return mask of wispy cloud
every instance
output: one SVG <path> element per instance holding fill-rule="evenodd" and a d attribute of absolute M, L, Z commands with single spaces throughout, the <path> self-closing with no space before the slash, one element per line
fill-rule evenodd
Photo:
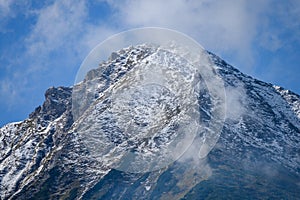
<path fill-rule="evenodd" d="M 222 1 L 209 1 L 205 0 L 199 1 L 173 0 L 159 1 L 160 0 L 148 1 L 140 1 L 135 0 L 131 1 L 107 1 L 117 9 L 120 14 L 120 18 L 126 26 L 162 26 L 172 28 L 186 33 L 194 37 L 205 47 L 217 52 L 227 52 L 237 54 L 242 59 L 253 62 L 253 56 L 251 51 L 252 43 L 258 32 L 258 28 L 262 13 L 269 7 L 268 1 L 248 1 L 244 0 L 238 1 L 234 0 Z"/>
<path fill-rule="evenodd" d="M 285 46 L 289 44 L 293 44 L 295 42 L 300 42 L 300 38 L 298 37 L 300 33 L 300 21 L 298 20 L 300 17 L 300 2 L 296 0 L 289 0 L 284 3 L 276 3 L 272 0 L 272 6 L 268 6 L 268 9 L 264 9 L 264 17 L 260 21 L 261 26 L 259 27 L 259 31 L 258 40 L 262 47 L 274 52 Z"/>
<path fill-rule="evenodd" d="M 16 95 L 16 91 L 11 82 L 6 79 L 2 80 L 0 80 L 0 87 L 1 95 L 0 97 L 1 101 L 5 101 L 10 102 L 13 100 Z"/>
<path fill-rule="evenodd" d="M 232 86 L 228 86 L 225 88 L 226 92 L 226 117 L 227 119 L 236 121 L 240 120 L 240 119 L 245 112 L 246 98 L 246 91 L 241 82 L 240 85 Z"/>
<path fill-rule="evenodd" d="M 5 17 L 9 14 L 11 9 L 11 5 L 13 1 L 14 0 L 0 0 L 0 15 L 1 17 Z"/>
<path fill-rule="evenodd" d="M 77 40 L 84 30 L 83 23 L 86 16 L 86 8 L 83 1 L 57 1 L 52 4 L 36 12 L 37 17 L 37 21 L 32 30 L 29 36 L 25 39 L 26 47 L 26 56 L 35 57 L 35 61 L 46 61 L 46 63 L 41 63 L 44 67 L 51 58 L 51 53 L 58 51 L 75 54 L 82 49 L 79 48 L 69 48 L 73 45 L 76 47 L 78 46 L 76 45 Z"/>
<path fill-rule="evenodd" d="M 258 41 L 263 48 L 274 51 L 282 47 L 284 44 L 282 37 L 282 31 L 273 26 L 270 16 L 274 16 L 274 12 L 271 6 L 272 0 L 262 1 L 248 1 L 244 0 L 238 1 L 233 0 L 221 1 L 210 1 L 206 0 L 198 1 L 174 0 L 159 1 L 159 0 L 148 1 L 128 0 L 123 1 L 115 0 L 108 0 L 106 1 L 115 12 L 112 18 L 114 20 L 100 24 L 96 24 L 92 23 L 88 20 L 89 12 L 86 2 L 81 0 L 72 1 L 68 0 L 56 1 L 38 10 L 32 10 L 36 17 L 36 21 L 29 35 L 27 35 L 24 42 L 26 51 L 21 56 L 22 63 L 25 59 L 31 61 L 26 70 L 29 71 L 41 70 L 51 66 L 51 71 L 55 67 L 61 66 L 53 64 L 53 59 L 63 61 L 64 67 L 75 67 L 93 47 L 111 34 L 121 30 L 134 27 L 149 26 L 160 26 L 172 28 L 181 31 L 190 35 L 199 41 L 205 47 L 219 54 L 224 54 L 233 55 L 233 60 L 241 61 L 242 65 L 249 68 L 254 65 L 254 54 L 253 43 Z M 299 1 L 293 0 L 289 0 L 287 4 L 275 4 L 276 10 L 277 21 L 282 22 L 287 29 L 292 29 L 300 24 L 296 20 L 299 15 Z M 13 0 L 5 1 L 0 1 L 0 8 L 8 14 Z M 291 9 L 288 15 L 285 9 Z M 287 21 L 293 17 L 293 23 Z M 276 28 L 271 29 L 271 26 Z"/>
<path fill-rule="evenodd" d="M 14 44 L 4 47 L 1 53 L 1 60 L 5 59 L 10 69 L 4 82 L 10 82 L 11 89 L 16 92 L 14 97 L 16 101 L 20 98 L 27 98 L 21 94 L 30 87 L 40 87 L 36 92 L 43 93 L 44 89 L 50 85 L 69 84 L 81 62 L 91 49 L 110 35 L 119 31 L 136 27 L 151 26 L 160 26 L 178 30 L 191 36 L 209 50 L 220 55 L 245 72 L 254 75 L 259 67 L 257 63 L 261 49 L 271 53 L 290 48 L 293 52 L 295 44 L 300 44 L 300 20 L 300 2 L 296 0 L 287 0 L 282 3 L 272 0 L 259 1 L 235 0 L 218 1 L 214 0 L 167 0 L 163 1 L 157 0 L 150 1 L 144 0 L 99 0 L 92 3 L 82 0 L 56 0 L 36 5 L 31 1 L 0 0 L 0 33 L 6 33 L 8 27 L 4 26 L 10 18 L 16 20 L 22 12 L 22 17 L 30 16 L 31 20 L 28 31 Z M 109 20 L 101 20 L 103 10 L 98 10 L 93 13 L 90 9 L 96 4 L 106 4 L 109 14 Z M 2 95 L 6 87 L 2 86 L 0 91 Z M 14 31 L 12 27 L 9 27 L 10 31 Z M 269 60 L 268 67 L 273 60 Z M 16 46 L 21 47 L 16 50 Z M 40 84 L 32 83 L 35 81 Z"/>
<path fill-rule="evenodd" d="M 53 63 L 52 59 L 54 54 L 60 61 L 70 61 L 66 67 L 77 67 L 78 62 L 82 61 L 84 57 L 92 48 L 115 31 L 106 24 L 94 24 L 88 21 L 88 10 L 86 1 L 78 0 L 74 1 L 68 0 L 56 1 L 52 4 L 42 9 L 37 11 L 37 21 L 30 34 L 25 40 L 26 46 L 26 57 L 34 57 L 35 62 L 40 62 L 38 66 L 47 67 Z M 61 54 L 58 57 L 57 54 Z"/>
<path fill-rule="evenodd" d="M 42 97 L 45 89 L 52 85 L 71 85 L 75 80 L 75 74 L 81 62 L 91 49 L 115 31 L 106 24 L 101 24 L 93 23 L 88 20 L 89 14 L 86 1 L 80 0 L 73 1 L 69 0 L 58 0 L 40 7 L 25 7 L 33 20 L 30 31 L 22 36 L 18 43 L 12 44 L 11 47 L 6 47 L 2 49 L 1 59 L 6 61 L 6 66 L 0 66 L 8 69 L 2 72 L 6 75 L 0 82 L 0 92 L 2 99 L 2 105 L 12 107 L 17 110 L 20 105 L 25 102 L 31 109 L 40 103 Z M 5 10 L 6 15 L 11 15 L 15 12 L 9 8 L 16 7 L 16 2 L 12 1 L 0 1 L 1 10 Z M 31 97 L 38 93 L 39 95 L 35 99 Z"/>
<path fill-rule="evenodd" d="M 8 30 L 7 31 L 6 26 L 9 20 L 14 18 L 16 17 L 18 13 L 22 13 L 25 16 L 29 14 L 30 1 L 28 0 L 21 1 L 13 0 L 0 0 L 0 33 L 4 33 L 12 30 Z"/>
<path fill-rule="evenodd" d="M 124 27 L 157 26 L 161 26 L 175 29 L 181 31 L 190 35 L 208 49 L 216 53 L 229 58 L 233 64 L 239 66 L 244 72 L 254 74 L 257 67 L 257 48 L 260 47 L 264 50 L 273 52 L 278 50 L 295 41 L 300 41 L 299 37 L 300 31 L 299 21 L 300 15 L 300 3 L 296 0 L 288 0 L 284 2 L 285 3 L 271 0 L 260 1 L 234 0 L 218 1 L 202 0 L 198 1 L 186 0 L 167 0 L 163 1 L 157 0 L 150 1 L 144 0 L 127 0 L 123 1 L 117 0 L 108 0 L 107 2 L 118 11 L 116 17 Z"/>

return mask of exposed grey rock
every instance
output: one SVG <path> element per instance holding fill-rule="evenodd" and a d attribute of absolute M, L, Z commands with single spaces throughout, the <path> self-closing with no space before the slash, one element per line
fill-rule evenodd
<path fill-rule="evenodd" d="M 72 88 L 65 87 L 49 88 L 45 94 L 45 102 L 40 106 L 23 122 L 13 123 L 3 126 L 0 131 L 0 199 L 154 199 L 203 199 L 207 198 L 242 199 L 297 199 L 300 195 L 300 101 L 299 95 L 279 87 L 255 79 L 242 73 L 212 53 L 209 53 L 212 61 L 218 66 L 217 71 L 224 81 L 227 97 L 227 117 L 218 143 L 209 155 L 204 159 L 197 159 L 193 157 L 183 157 L 179 160 L 158 171 L 136 174 L 126 173 L 100 165 L 96 159 L 90 156 L 89 148 L 84 144 L 82 136 L 75 132 L 74 127 L 78 126 L 72 115 Z M 99 88 L 83 96 L 86 103 L 77 106 L 82 106 L 76 114 L 79 115 L 109 87 L 118 81 L 141 60 L 154 53 L 155 49 L 145 46 L 141 48 L 130 47 L 112 55 L 110 60 L 101 64 L 99 68 L 90 71 L 85 78 L 84 84 L 74 86 L 75 90 L 85 90 L 89 85 L 100 84 Z M 204 87 L 199 94 L 199 104 L 203 123 L 209 121 L 210 97 Z M 193 148 L 185 153 L 194 155 Z"/>

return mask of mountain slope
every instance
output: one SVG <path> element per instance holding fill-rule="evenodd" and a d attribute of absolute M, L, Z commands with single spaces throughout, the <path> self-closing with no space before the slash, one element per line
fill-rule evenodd
<path fill-rule="evenodd" d="M 145 199 L 175 199 L 250 198 L 271 198 L 279 199 L 286 198 L 295 199 L 300 197 L 300 97 L 292 92 L 255 79 L 240 72 L 215 55 L 208 52 L 209 57 L 215 65 L 215 69 L 224 82 L 226 93 L 226 117 L 220 137 L 216 145 L 206 158 L 200 160 L 194 148 L 199 146 L 196 140 L 180 159 L 152 172 L 134 173 L 110 169 L 109 165 L 100 162 L 86 143 L 86 138 L 78 131 L 81 127 L 86 128 L 85 120 L 93 117 L 95 112 L 99 113 L 105 104 L 100 98 L 109 99 L 109 88 L 120 82 L 122 78 L 140 63 L 148 59 L 158 51 L 154 48 L 146 45 L 135 47 L 130 47 L 113 54 L 109 60 L 87 74 L 85 80 L 72 88 L 63 87 L 51 88 L 46 91 L 44 104 L 36 109 L 28 118 L 22 122 L 8 124 L 0 129 L 0 199 L 80 199 Z M 204 123 L 211 118 L 211 98 L 203 82 L 203 89 L 199 95 L 199 110 L 202 116 L 199 120 Z M 116 142 L 125 141 L 116 130 L 108 131 L 110 139 Z M 81 100 L 81 104 L 76 105 L 76 101 L 72 95 L 72 91 L 84 91 L 84 96 L 75 96 Z M 171 117 L 177 116 L 176 109 L 170 108 Z M 100 87 L 90 91 L 88 86 L 96 84 Z M 78 109 L 72 111 L 73 102 Z M 95 105 L 95 109 L 89 109 L 90 105 Z M 107 159 L 107 163 L 115 161 Z"/>

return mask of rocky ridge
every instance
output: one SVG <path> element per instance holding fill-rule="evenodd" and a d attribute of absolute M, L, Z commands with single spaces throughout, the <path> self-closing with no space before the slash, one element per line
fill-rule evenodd
<path fill-rule="evenodd" d="M 72 89 L 80 90 L 90 84 L 101 83 L 101 87 L 97 88 L 96 93 L 87 91 L 86 103 L 82 104 L 79 112 L 83 111 L 108 88 L 119 80 L 138 63 L 154 53 L 155 49 L 143 45 L 138 47 L 129 47 L 113 54 L 107 62 L 101 64 L 99 68 L 90 71 L 83 82 L 88 84 L 80 84 L 71 88 L 66 87 L 50 88 L 45 92 L 45 102 L 40 106 L 23 121 L 6 125 L 0 129 L 0 199 L 60 199 L 138 199 L 142 195 L 147 199 L 198 199 L 219 197 L 236 198 L 240 195 L 247 195 L 251 198 L 296 198 L 300 196 L 300 99 L 299 95 L 274 85 L 257 80 L 240 72 L 212 53 L 208 52 L 211 60 L 216 66 L 216 71 L 222 78 L 225 84 L 227 109 L 226 118 L 219 141 L 207 158 L 200 160 L 188 159 L 183 162 L 178 161 L 158 171 L 140 174 L 127 173 L 101 166 L 97 160 L 89 156 L 89 149 L 83 144 L 82 137 L 74 131 L 75 124 L 72 115 Z M 201 96 L 202 116 L 210 109 L 206 107 L 209 102 L 204 92 Z"/>

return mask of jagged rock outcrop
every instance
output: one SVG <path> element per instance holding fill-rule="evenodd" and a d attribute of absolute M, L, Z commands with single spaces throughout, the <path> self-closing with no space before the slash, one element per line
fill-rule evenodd
<path fill-rule="evenodd" d="M 157 171 L 134 174 L 113 169 L 99 163 L 97 159 L 91 156 L 89 147 L 85 145 L 83 137 L 75 130 L 78 125 L 78 117 L 73 120 L 72 111 L 72 89 L 85 91 L 84 95 L 76 98 L 83 98 L 80 105 L 73 104 L 78 107 L 76 115 L 78 116 L 83 112 L 110 87 L 120 80 L 129 70 L 135 67 L 137 63 L 156 52 L 153 48 L 145 46 L 127 48 L 113 54 L 107 62 L 101 64 L 99 68 L 89 72 L 83 82 L 71 88 L 65 87 L 51 88 L 46 91 L 45 102 L 30 114 L 29 118 L 21 122 L 8 124 L 0 129 L 0 199 L 156 199 L 203 199 L 207 198 L 244 199 L 268 198 L 273 199 L 297 199 L 300 195 L 300 96 L 288 90 L 255 79 L 242 73 L 212 53 L 209 53 L 211 61 L 216 64 L 216 72 L 220 75 L 224 82 L 226 93 L 226 117 L 219 141 L 215 147 L 205 159 L 182 158 Z M 199 104 L 203 123 L 210 118 L 210 97 L 204 92 L 199 97 Z M 88 86 L 96 83 L 101 85 L 94 91 L 85 90 Z"/>

